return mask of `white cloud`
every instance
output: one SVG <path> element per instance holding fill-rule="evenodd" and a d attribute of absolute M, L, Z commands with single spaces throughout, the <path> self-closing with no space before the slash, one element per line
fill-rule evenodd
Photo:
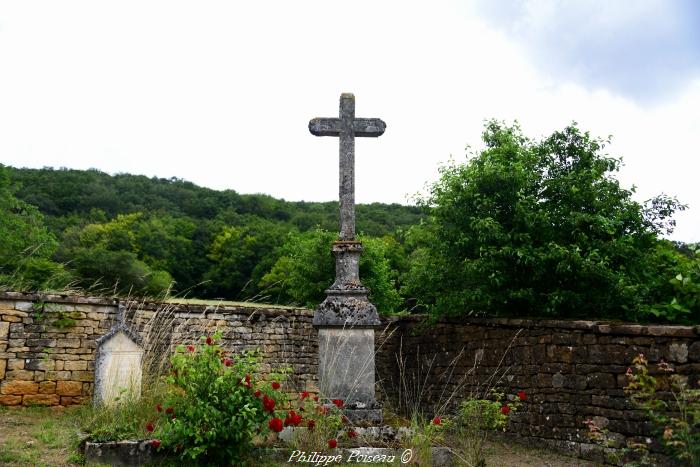
<path fill-rule="evenodd" d="M 663 191 L 677 195 L 695 209 L 680 217 L 677 238 L 700 241 L 700 196 L 692 178 L 699 165 L 692 148 L 699 129 L 700 86 L 696 83 L 679 89 L 677 97 L 667 98 L 663 105 L 649 106 L 602 86 L 592 87 L 544 71 L 529 57 L 527 45 L 494 28 L 462 2 L 355 2 L 351 5 L 325 2 L 262 2 L 121 2 L 45 3 L 40 6 L 15 3 L 0 16 L 0 151 L 2 163 L 18 166 L 63 166 L 184 178 L 205 186 L 234 189 L 242 193 L 262 192 L 289 199 L 328 200 L 337 198 L 337 139 L 310 136 L 306 125 L 311 117 L 337 115 L 338 95 L 344 91 L 355 92 L 359 117 L 380 117 L 389 124 L 381 139 L 357 139 L 357 201 L 402 202 L 437 176 L 437 166 L 451 156 L 462 159 L 466 143 L 478 147 L 484 118 L 518 119 L 529 136 L 543 136 L 575 120 L 595 135 L 615 134 L 611 151 L 626 158 L 623 181 L 638 184 L 640 198 Z"/>

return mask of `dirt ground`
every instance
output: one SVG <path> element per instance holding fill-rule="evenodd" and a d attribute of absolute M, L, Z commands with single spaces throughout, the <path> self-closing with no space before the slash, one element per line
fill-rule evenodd
<path fill-rule="evenodd" d="M 76 409 L 60 409 L 36 407 L 18 408 L 8 408 L 0 407 L 0 466 L 74 466 L 83 465 L 84 461 L 78 451 L 78 422 Z M 501 441 L 493 441 L 486 448 L 487 465 L 497 467 L 516 467 L 527 466 L 550 467 L 573 467 L 596 466 L 594 463 L 564 456 L 553 452 Z"/>

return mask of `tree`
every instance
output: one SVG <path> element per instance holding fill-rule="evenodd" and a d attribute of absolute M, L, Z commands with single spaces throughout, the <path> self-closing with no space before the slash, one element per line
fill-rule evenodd
<path fill-rule="evenodd" d="M 619 170 L 620 160 L 601 153 L 607 142 L 581 132 L 574 124 L 537 143 L 527 139 L 518 127 L 492 121 L 487 123 L 483 136 L 486 148 L 464 164 L 452 164 L 442 168 L 440 178 L 421 202 L 423 206 L 431 208 L 431 219 L 423 228 L 429 230 L 427 237 L 412 254 L 412 272 L 423 276 L 407 280 L 406 293 L 413 293 L 434 311 L 442 314 L 512 315 L 527 316 L 644 318 L 646 299 L 654 292 L 642 275 L 648 268 L 647 261 L 656 254 L 657 234 L 672 227 L 667 220 L 675 210 L 685 208 L 672 198 L 660 195 L 647 208 L 632 200 L 632 190 L 623 189 L 612 175 Z M 433 289 L 427 296 L 419 283 L 429 283 Z"/>
<path fill-rule="evenodd" d="M 331 251 L 332 244 L 337 238 L 336 234 L 319 229 L 303 233 L 290 233 L 280 251 L 279 258 L 271 269 L 261 280 L 261 287 L 266 288 L 272 297 L 282 302 L 292 303 L 312 308 L 318 305 L 325 297 L 324 291 L 333 283 L 335 275 L 335 263 Z M 387 239 L 360 236 L 359 240 L 363 243 L 364 248 L 360 261 L 360 275 L 362 282 L 370 291 L 369 298 L 376 305 L 379 312 L 385 314 L 395 311 L 402 301 L 391 277 L 396 274 L 391 268 L 388 251 L 391 246 Z"/>
<path fill-rule="evenodd" d="M 14 194 L 18 188 L 10 182 L 8 170 L 0 164 L 0 240 L 0 281 L 2 285 L 18 289 L 27 289 L 32 290 L 65 286 L 70 278 L 61 265 L 49 259 L 57 247 L 57 240 L 45 227 L 43 217 L 37 208 L 16 198 Z"/>

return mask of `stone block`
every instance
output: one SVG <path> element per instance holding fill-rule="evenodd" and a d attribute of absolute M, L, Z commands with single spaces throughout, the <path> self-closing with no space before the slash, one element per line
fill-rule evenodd
<path fill-rule="evenodd" d="M 5 377 L 6 380 L 20 380 L 31 381 L 34 376 L 34 372 L 26 370 L 12 370 L 6 372 Z"/>
<path fill-rule="evenodd" d="M 607 373 L 593 373 L 587 376 L 587 385 L 589 388 L 600 389 L 611 389 L 617 386 L 615 377 L 611 374 Z"/>
<path fill-rule="evenodd" d="M 43 382 L 39 382 L 39 394 L 54 394 L 56 389 L 56 382 L 52 381 L 41 381 Z"/>
<path fill-rule="evenodd" d="M 63 366 L 63 369 L 72 371 L 79 370 L 83 370 L 83 371 L 87 369 L 87 361 L 83 360 L 76 360 L 74 361 L 66 361 Z"/>
<path fill-rule="evenodd" d="M 5 406 L 13 406 L 18 405 L 20 404 L 22 400 L 22 396 L 16 395 L 0 395 L 0 405 Z"/>
<path fill-rule="evenodd" d="M 83 383 L 78 381 L 60 381 L 56 383 L 56 388 L 55 390 L 56 394 L 63 396 L 81 396 Z"/>
<path fill-rule="evenodd" d="M 22 404 L 26 406 L 33 405 L 39 405 L 50 406 L 59 405 L 60 401 L 60 397 L 55 394 L 35 394 L 31 395 L 26 395 L 23 397 Z"/>
<path fill-rule="evenodd" d="M 675 342 L 669 345 L 666 355 L 669 361 L 679 363 L 686 363 L 688 359 L 689 350 L 687 344 L 683 342 L 679 343 Z"/>
<path fill-rule="evenodd" d="M 25 369 L 30 370 L 39 370 L 43 371 L 50 370 L 54 370 L 55 364 L 54 360 L 50 358 L 43 358 L 39 359 L 28 359 L 25 363 Z"/>
<path fill-rule="evenodd" d="M 7 339 L 9 335 L 9 327 L 10 323 L 8 322 L 0 322 L 0 339 Z"/>
<path fill-rule="evenodd" d="M 56 381 L 65 380 L 70 380 L 71 378 L 71 372 L 69 371 L 47 371 L 45 377 L 46 380 Z"/>
<path fill-rule="evenodd" d="M 71 378 L 72 379 L 78 381 L 93 381 L 94 379 L 94 373 L 89 371 L 72 371 Z"/>
<path fill-rule="evenodd" d="M 20 395 L 37 394 L 39 386 L 37 382 L 18 380 L 12 380 L 10 381 L 3 381 L 0 385 L 0 394 Z"/>
<path fill-rule="evenodd" d="M 7 365 L 7 360 L 5 359 L 0 359 L 0 380 L 4 379 Z"/>
<path fill-rule="evenodd" d="M 700 362 L 700 340 L 694 342 L 689 346 L 688 351 L 690 361 L 696 362 Z M 700 326 L 697 327 L 700 329 Z"/>
<path fill-rule="evenodd" d="M 65 338 L 61 339 L 57 339 L 56 346 L 66 348 L 79 348 L 80 346 L 80 339 L 76 338 Z"/>
<path fill-rule="evenodd" d="M 64 360 L 55 360 L 55 367 L 54 369 L 58 371 L 64 370 L 64 366 L 65 362 Z"/>
<path fill-rule="evenodd" d="M 25 359 L 21 358 L 12 358 L 7 361 L 7 369 L 10 370 L 19 370 L 24 369 L 25 361 Z"/>
<path fill-rule="evenodd" d="M 10 323 L 20 323 L 22 322 L 22 318 L 20 317 L 3 314 L 2 318 L 2 322 L 3 321 Z"/>

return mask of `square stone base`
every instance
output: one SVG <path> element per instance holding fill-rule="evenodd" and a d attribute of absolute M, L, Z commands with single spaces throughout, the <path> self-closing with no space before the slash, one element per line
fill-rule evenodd
<path fill-rule="evenodd" d="M 346 416 L 355 423 L 365 422 L 376 423 L 381 422 L 381 409 L 375 397 L 375 364 L 374 329 L 360 328 L 320 327 L 319 332 L 319 388 L 322 396 L 328 400 L 339 399 L 343 400 Z"/>

